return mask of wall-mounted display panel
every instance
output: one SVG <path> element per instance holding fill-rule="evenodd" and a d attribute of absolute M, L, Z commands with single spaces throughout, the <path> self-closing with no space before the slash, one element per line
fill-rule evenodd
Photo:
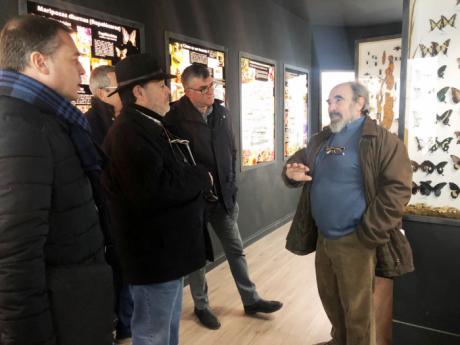
<path fill-rule="evenodd" d="M 370 111 L 369 116 L 377 121 L 377 123 L 391 132 L 397 135 L 399 126 L 399 106 L 400 84 L 401 56 L 401 49 L 402 41 L 400 36 L 393 36 L 389 37 L 382 37 L 356 41 L 355 66 L 357 80 L 366 86 L 369 91 L 369 99 Z"/>
<path fill-rule="evenodd" d="M 214 81 L 214 92 L 215 98 L 224 101 L 226 96 L 225 93 L 226 85 L 225 78 L 226 56 L 224 48 L 215 46 L 195 39 L 169 33 L 166 33 L 166 39 L 169 55 L 167 65 L 169 69 L 169 73 L 177 77 L 171 80 L 171 97 L 172 101 L 176 101 L 184 95 L 184 90 L 181 81 L 181 75 L 184 69 L 193 63 L 199 63 L 207 66 Z"/>
<path fill-rule="evenodd" d="M 309 80 L 307 71 L 295 67 L 285 66 L 284 69 L 284 157 L 286 158 L 290 156 L 300 149 L 306 146 L 308 139 L 308 111 L 309 107 L 308 90 L 308 86 Z"/>
<path fill-rule="evenodd" d="M 79 7 L 58 1 L 51 1 L 47 2 L 37 1 L 24 1 L 21 5 L 20 13 L 29 13 L 57 20 L 73 30 L 72 37 L 80 53 L 79 59 L 85 71 L 82 80 L 78 98 L 75 103 L 78 108 L 83 112 L 89 109 L 91 102 L 91 93 L 89 87 L 89 79 L 92 70 L 100 65 L 113 65 L 127 56 L 141 52 L 141 36 L 144 28 L 141 24 L 115 17 L 102 14 L 92 10 Z"/>
<path fill-rule="evenodd" d="M 275 62 L 263 58 L 257 57 L 247 54 L 240 54 L 240 61 L 241 127 L 241 139 L 242 167 L 248 167 L 255 166 L 275 160 Z"/>
<path fill-rule="evenodd" d="M 460 219 L 460 68 L 460 29 L 455 20 L 460 13 L 460 1 L 440 0 L 434 2 L 429 0 L 414 0 L 409 2 L 409 16 L 407 28 L 407 76 L 405 92 L 405 139 L 413 169 L 412 197 L 406 212 L 410 214 L 424 215 Z"/>

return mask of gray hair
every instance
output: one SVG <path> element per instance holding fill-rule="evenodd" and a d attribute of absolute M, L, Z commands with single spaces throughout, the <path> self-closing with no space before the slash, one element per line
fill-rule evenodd
<path fill-rule="evenodd" d="M 192 78 L 197 78 L 204 79 L 208 78 L 211 75 L 207 66 L 199 63 L 194 63 L 189 66 L 185 68 L 181 76 L 181 80 L 184 87 L 186 87 Z"/>
<path fill-rule="evenodd" d="M 361 110 L 361 114 L 366 116 L 369 115 L 370 108 L 369 101 L 369 92 L 367 88 L 362 84 L 356 81 L 345 83 L 347 84 L 351 87 L 353 94 L 353 101 L 356 102 L 358 101 L 359 97 L 363 97 L 365 102 L 364 103 L 363 107 Z"/>
<path fill-rule="evenodd" d="M 110 86 L 110 80 L 107 75 L 110 73 L 115 73 L 115 66 L 103 65 L 95 68 L 91 73 L 89 85 L 92 94 L 95 95 L 98 88 L 99 89 L 104 88 Z"/>
<path fill-rule="evenodd" d="M 55 51 L 59 48 L 61 41 L 58 35 L 60 31 L 67 33 L 73 32 L 67 27 L 58 21 L 34 15 L 17 16 L 7 22 L 0 33 L 0 68 L 13 70 L 21 73 L 29 64 L 30 55 L 34 52 L 39 52 L 46 56 L 52 56 Z"/>

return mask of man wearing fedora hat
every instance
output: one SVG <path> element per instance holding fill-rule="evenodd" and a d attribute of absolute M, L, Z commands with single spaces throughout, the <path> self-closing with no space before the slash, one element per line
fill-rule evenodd
<path fill-rule="evenodd" d="M 114 221 L 112 226 L 115 247 L 120 259 L 122 270 L 133 298 L 134 309 L 131 325 L 133 345 L 177 345 L 178 340 L 184 276 L 204 266 L 207 255 L 205 236 L 203 191 L 210 190 L 213 178 L 203 166 L 196 166 L 187 146 L 188 142 L 175 137 L 163 127 L 163 117 L 169 109 L 169 89 L 165 84 L 165 79 L 174 77 L 164 73 L 155 59 L 149 53 L 130 56 L 118 63 L 115 70 L 118 86 L 114 93 L 118 92 L 123 104 L 122 112 L 109 131 L 103 145 L 106 153 L 110 159 L 103 174 L 103 184 L 108 193 L 108 197 Z"/>

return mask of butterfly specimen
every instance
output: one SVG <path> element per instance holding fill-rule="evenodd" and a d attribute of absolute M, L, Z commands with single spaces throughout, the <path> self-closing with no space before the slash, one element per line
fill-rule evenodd
<path fill-rule="evenodd" d="M 436 170 L 438 174 L 442 175 L 444 171 L 444 167 L 446 166 L 448 162 L 446 161 L 441 162 L 436 165 L 430 161 L 426 160 L 419 164 L 416 162 L 411 160 L 411 164 L 413 172 L 415 172 L 419 169 L 427 174 L 433 173 L 435 169 Z"/>
<path fill-rule="evenodd" d="M 436 56 L 437 55 L 442 52 L 445 55 L 447 55 L 447 51 L 449 46 L 450 40 L 451 39 L 447 39 L 444 43 L 440 45 L 439 43 L 435 42 L 431 42 L 431 46 L 426 46 L 422 44 L 418 44 L 421 50 L 422 57 L 424 57 L 428 55 L 432 57 Z"/>
<path fill-rule="evenodd" d="M 450 155 L 451 159 L 452 159 L 454 168 L 455 170 L 459 170 L 460 168 L 460 158 L 458 156 L 454 155 Z"/>
<path fill-rule="evenodd" d="M 443 88 L 437 92 L 437 97 L 439 102 L 447 102 L 445 101 L 446 97 L 446 94 L 449 89 L 449 87 L 445 87 Z"/>
<path fill-rule="evenodd" d="M 442 65 L 444 66 L 439 67 L 437 71 L 437 74 L 439 78 L 444 78 L 444 73 L 446 69 L 447 65 Z"/>
<path fill-rule="evenodd" d="M 417 144 L 417 150 L 420 151 L 429 143 L 432 142 L 432 137 L 426 140 L 420 138 L 416 136 L 415 135 L 415 139 Z"/>
<path fill-rule="evenodd" d="M 430 181 L 420 181 L 420 185 L 418 185 L 414 182 L 412 182 L 412 194 L 416 194 L 419 191 L 421 195 L 429 196 L 433 191 L 433 194 L 437 197 L 439 197 L 441 193 L 442 188 L 448 183 L 444 182 L 438 184 L 433 187 L 431 184 L 432 181 L 428 180 Z"/>
<path fill-rule="evenodd" d="M 450 126 L 449 122 L 451 114 L 452 114 L 453 110 L 451 109 L 446 111 L 440 115 L 436 114 L 436 123 L 440 122 L 444 124 L 445 125 Z"/>
<path fill-rule="evenodd" d="M 122 60 L 127 57 L 126 56 L 135 54 L 139 52 L 136 43 L 137 30 L 133 29 L 130 34 L 127 29 L 123 27 L 121 28 L 122 36 L 122 45 L 119 47 L 115 47 L 117 57 L 121 60 Z"/>
<path fill-rule="evenodd" d="M 437 21 L 430 19 L 430 31 L 432 31 L 437 28 L 440 30 L 442 30 L 447 26 L 455 27 L 455 24 L 456 14 L 453 14 L 449 20 L 448 18 L 443 15 L 441 15 L 441 18 Z"/>
<path fill-rule="evenodd" d="M 460 101 L 460 90 L 454 87 L 451 87 L 452 97 L 452 101 L 455 103 L 459 103 Z"/>
<path fill-rule="evenodd" d="M 451 197 L 456 199 L 459 196 L 460 192 L 460 187 L 456 184 L 450 181 L 449 186 L 451 190 Z"/>
<path fill-rule="evenodd" d="M 432 153 L 436 151 L 439 148 L 446 152 L 449 150 L 449 146 L 451 142 L 453 139 L 453 137 L 448 137 L 441 141 L 438 141 L 438 139 L 436 136 L 435 140 L 435 144 L 433 144 L 429 150 Z"/>
<path fill-rule="evenodd" d="M 457 144 L 460 144 L 460 131 L 455 131 L 455 135 L 457 138 Z"/>

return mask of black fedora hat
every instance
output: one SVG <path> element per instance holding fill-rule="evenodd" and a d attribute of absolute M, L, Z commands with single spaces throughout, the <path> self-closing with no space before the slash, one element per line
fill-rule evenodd
<path fill-rule="evenodd" d="M 175 78 L 175 76 L 164 72 L 161 68 L 157 60 L 151 54 L 134 54 L 136 55 L 131 55 L 122 60 L 115 65 L 115 72 L 117 80 L 117 89 L 109 94 L 108 97 L 128 87 L 136 85 L 147 81 L 156 80 L 162 80 Z"/>

